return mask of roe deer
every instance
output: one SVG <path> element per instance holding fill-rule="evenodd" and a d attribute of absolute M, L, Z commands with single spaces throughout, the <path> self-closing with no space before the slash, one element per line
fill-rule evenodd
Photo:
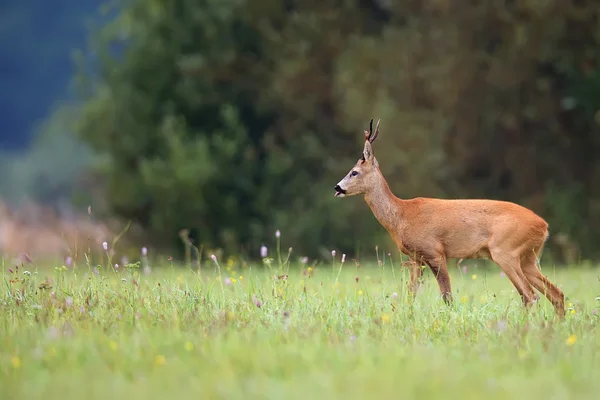
<path fill-rule="evenodd" d="M 474 259 L 490 259 L 501 268 L 519 293 L 527 310 L 538 299 L 533 287 L 544 294 L 553 305 L 558 315 L 563 317 L 565 313 L 564 294 L 538 270 L 537 260 L 549 235 L 547 222 L 530 210 L 512 202 L 478 199 L 446 199 L 426 198 L 400 199 L 393 194 L 380 170 L 371 145 L 379 134 L 379 120 L 374 133 L 372 119 L 369 132 L 364 131 L 365 141 L 362 156 L 350 171 L 334 188 L 336 198 L 361 194 L 379 222 L 390 234 L 400 251 L 410 257 L 410 274 L 409 291 L 412 297 L 416 294 L 423 272 L 421 265 L 428 265 L 437 280 L 441 294 L 447 305 L 452 303 L 452 291 L 446 261 L 451 258 Z"/>

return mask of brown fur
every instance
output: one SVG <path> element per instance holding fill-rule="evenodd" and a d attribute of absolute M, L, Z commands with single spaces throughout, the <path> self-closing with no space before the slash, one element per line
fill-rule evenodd
<path fill-rule="evenodd" d="M 410 257 L 410 276 L 409 291 L 415 295 L 423 272 L 420 266 L 427 264 L 436 278 L 444 301 L 449 304 L 453 302 L 451 285 L 446 263 L 449 258 L 472 259 L 491 259 L 502 269 L 518 291 L 526 308 L 530 307 L 537 299 L 534 288 L 544 294 L 553 305 L 558 315 L 565 316 L 564 294 L 542 274 L 536 262 L 548 237 L 548 223 L 530 210 L 512 202 L 477 199 L 452 200 L 429 198 L 400 199 L 392 193 L 374 156 L 371 144 L 378 135 L 379 121 L 375 133 L 365 131 L 365 142 L 363 155 L 351 170 L 336 186 L 336 195 L 341 197 L 362 194 L 375 217 L 390 234 L 400 251 Z"/>

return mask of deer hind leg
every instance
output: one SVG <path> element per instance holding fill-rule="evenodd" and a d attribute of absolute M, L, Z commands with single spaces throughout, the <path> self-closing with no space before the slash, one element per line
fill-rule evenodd
<path fill-rule="evenodd" d="M 531 285 L 548 299 L 554 307 L 557 313 L 560 317 L 564 317 L 565 313 L 565 301 L 563 292 L 559 288 L 549 281 L 547 277 L 542 274 L 538 267 L 537 262 L 536 253 L 533 251 L 526 251 L 521 257 L 521 264 L 523 271 Z"/>
<path fill-rule="evenodd" d="M 437 281 L 442 297 L 444 301 L 447 305 L 451 305 L 453 302 L 452 290 L 451 285 L 449 274 L 447 268 L 446 261 L 444 256 L 438 256 L 438 257 L 425 260 L 428 266 L 429 266 Z"/>
<path fill-rule="evenodd" d="M 533 288 L 521 268 L 520 259 L 511 256 L 507 254 L 492 250 L 490 253 L 493 261 L 499 266 L 512 283 L 520 295 L 524 305 L 528 309 L 536 301 L 537 297 Z"/>

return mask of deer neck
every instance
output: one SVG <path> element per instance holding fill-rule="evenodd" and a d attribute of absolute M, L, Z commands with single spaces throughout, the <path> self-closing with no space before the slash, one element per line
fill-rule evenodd
<path fill-rule="evenodd" d="M 375 217 L 386 230 L 391 233 L 395 232 L 400 228 L 403 216 L 402 209 L 400 206 L 400 199 L 395 196 L 391 191 L 383 175 L 379 174 L 375 184 L 364 196 L 366 202 L 372 211 Z"/>

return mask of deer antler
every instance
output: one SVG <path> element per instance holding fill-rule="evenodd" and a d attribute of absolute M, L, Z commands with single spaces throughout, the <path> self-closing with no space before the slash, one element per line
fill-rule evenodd
<path fill-rule="evenodd" d="M 379 119 L 376 125 L 376 129 L 374 133 L 373 134 L 373 129 L 372 125 L 373 123 L 373 119 L 371 119 L 370 122 L 370 130 L 368 131 L 364 130 L 365 136 L 365 140 L 367 140 L 372 143 L 377 137 L 379 133 L 379 127 L 380 121 Z"/>

